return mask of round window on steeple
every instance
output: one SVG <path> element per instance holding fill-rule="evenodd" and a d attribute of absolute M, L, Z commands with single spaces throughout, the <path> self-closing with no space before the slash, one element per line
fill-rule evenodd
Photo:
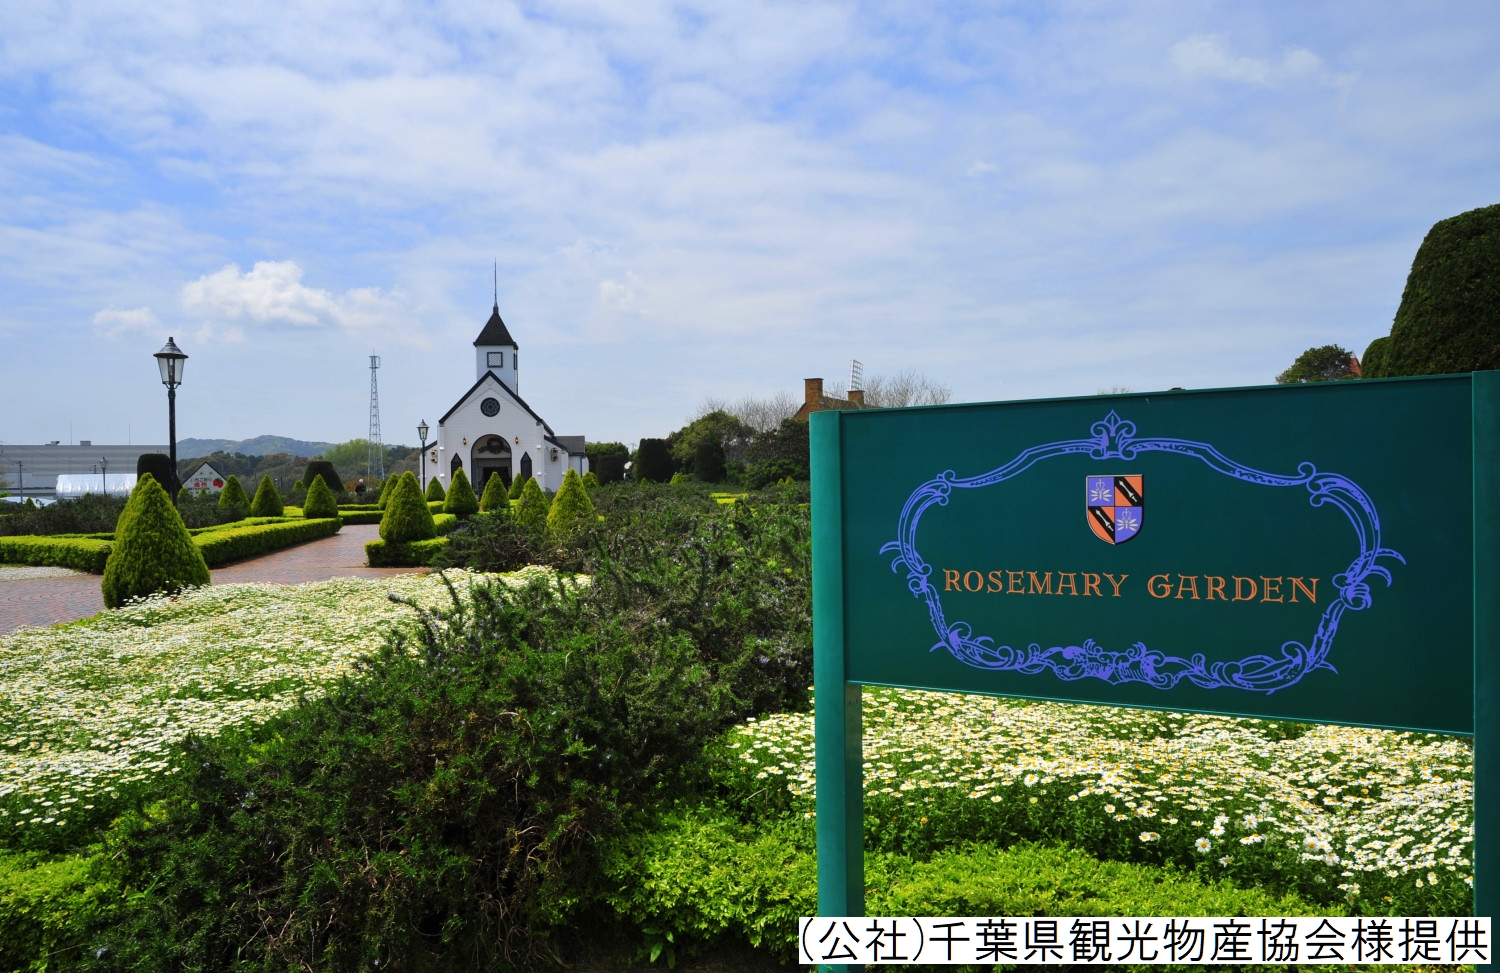
<path fill-rule="evenodd" d="M 484 416 L 489 417 L 494 417 L 500 412 L 500 402 L 491 396 L 482 400 L 480 404 L 480 409 Z"/>

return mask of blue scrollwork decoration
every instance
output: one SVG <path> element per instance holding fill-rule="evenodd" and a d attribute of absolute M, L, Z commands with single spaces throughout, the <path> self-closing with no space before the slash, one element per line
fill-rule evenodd
<path fill-rule="evenodd" d="M 1036 674 L 1050 671 L 1061 680 L 1100 679 L 1112 684 L 1142 683 L 1168 691 L 1184 679 L 1203 689 L 1232 688 L 1270 694 L 1298 683 L 1306 674 L 1321 669 L 1337 671 L 1328 659 L 1343 614 L 1368 608 L 1372 600 L 1369 578 L 1380 577 L 1389 587 L 1392 575 L 1380 562 L 1389 559 L 1405 564 L 1399 552 L 1382 546 L 1379 516 L 1368 494 L 1343 475 L 1319 472 L 1311 462 L 1300 463 L 1295 475 L 1268 473 L 1232 461 L 1211 444 L 1171 438 L 1137 438 L 1135 424 L 1112 411 L 1090 427 L 1090 437 L 1042 444 L 1024 450 L 1007 463 L 982 475 L 962 479 L 949 469 L 924 483 L 909 496 L 900 515 L 898 539 L 882 546 L 881 553 L 894 553 L 893 572 L 905 569 L 909 591 L 926 602 L 938 640 L 930 651 L 945 650 L 962 663 L 981 669 Z M 1257 654 L 1230 661 L 1209 662 L 1202 652 L 1184 658 L 1153 650 L 1139 641 L 1124 651 L 1110 651 L 1089 638 L 1081 645 L 1015 648 L 974 633 L 967 621 L 947 621 L 939 592 L 931 580 L 932 569 L 915 546 L 920 517 L 932 506 L 945 506 L 953 490 L 979 489 L 1012 479 L 1043 460 L 1081 454 L 1094 460 L 1131 460 L 1147 452 L 1165 452 L 1195 458 L 1219 473 L 1252 484 L 1274 487 L 1306 487 L 1312 507 L 1333 505 L 1344 513 L 1356 533 L 1360 551 L 1345 571 L 1331 579 L 1339 595 L 1325 609 L 1309 644 L 1289 640 L 1281 646 L 1279 656 Z"/>

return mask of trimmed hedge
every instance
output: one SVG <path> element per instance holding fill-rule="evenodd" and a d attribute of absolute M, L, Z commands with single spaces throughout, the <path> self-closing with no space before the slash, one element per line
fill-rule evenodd
<path fill-rule="evenodd" d="M 367 542 L 365 546 L 368 565 L 372 567 L 409 567 L 430 565 L 435 556 L 449 543 L 450 538 L 443 536 L 418 541 L 399 543 L 390 543 L 378 539 Z"/>
<path fill-rule="evenodd" d="M 0 563 L 60 567 L 102 575 L 113 544 L 111 539 L 48 536 L 0 536 Z"/>
<path fill-rule="evenodd" d="M 191 531 L 193 541 L 210 567 L 217 567 L 230 561 L 265 553 L 335 534 L 345 521 L 340 519 L 308 520 L 297 518 L 263 518 Z M 112 540 L 99 537 L 20 536 L 16 537 L 0 537 L 0 563 L 63 567 L 95 574 L 102 574 L 113 546 Z M 455 517 L 447 526 L 448 531 L 458 524 Z"/>
<path fill-rule="evenodd" d="M 817 870 L 811 822 L 779 822 L 766 829 L 699 811 L 612 835 L 604 869 L 613 886 L 604 897 L 622 919 L 689 953 L 722 938 L 738 939 L 790 961 L 795 955 L 798 916 L 816 915 Z M 1158 867 L 1098 860 L 1074 848 L 1021 843 L 1005 848 L 976 844 L 941 850 L 924 860 L 876 850 L 865 852 L 866 909 L 869 915 L 958 915 L 1098 917 L 1133 915 L 1341 915 L 1344 909 L 1320 907 L 1292 895 L 1279 896 L 1260 889 L 1238 889 L 1227 882 L 1211 883 Z"/>
<path fill-rule="evenodd" d="M 1364 378 L 1468 372 L 1500 368 L 1500 204 L 1475 209 L 1435 223 L 1416 252 L 1384 353 L 1378 349 L 1373 367 L 1362 364 Z"/>
<path fill-rule="evenodd" d="M 165 486 L 173 481 L 174 472 L 169 454 L 164 453 L 143 453 L 138 457 L 136 473 L 138 478 L 149 474 L 160 484 Z"/>
<path fill-rule="evenodd" d="M 425 493 L 426 499 L 431 502 L 440 502 L 446 500 L 446 493 L 440 481 L 435 476 L 429 480 Z"/>
<path fill-rule="evenodd" d="M 380 539 L 389 543 L 402 543 L 429 539 L 436 535 L 431 505 L 424 502 L 415 476 L 409 471 L 402 475 L 390 497 L 380 525 Z"/>
<path fill-rule="evenodd" d="M 267 473 L 261 480 L 250 506 L 250 514 L 255 517 L 278 517 L 284 515 L 285 507 L 279 492 Z"/>
<path fill-rule="evenodd" d="M 506 486 L 498 474 L 492 473 L 486 482 L 480 502 L 480 512 L 487 512 L 503 510 L 508 512 L 509 506 Z"/>
<path fill-rule="evenodd" d="M 205 585 L 210 582 L 209 568 L 166 490 L 148 474 L 140 479 L 118 521 L 115 540 L 103 572 L 101 595 L 106 608 L 116 608 L 133 599 L 164 591 L 174 593 L 184 588 Z"/>
<path fill-rule="evenodd" d="M 566 473 L 562 485 L 553 499 L 547 517 L 547 529 L 557 538 L 568 538 L 581 528 L 595 523 L 594 506 L 576 470 L 569 468 Z"/>
<path fill-rule="evenodd" d="M 338 516 L 339 512 L 337 500 L 332 491 L 319 474 L 312 481 L 303 505 L 304 517 L 308 519 L 324 519 Z"/>
<path fill-rule="evenodd" d="M 1387 335 L 1373 340 L 1367 347 L 1361 359 L 1361 378 L 1367 378 L 1380 377 L 1386 375 L 1386 364 L 1390 351 L 1391 337 Z"/>
<path fill-rule="evenodd" d="M 193 539 L 209 566 L 215 567 L 234 561 L 267 553 L 294 545 L 335 535 L 343 525 L 339 517 L 274 523 L 246 527 L 236 526 L 232 528 L 199 535 Z"/>
<path fill-rule="evenodd" d="M 95 876 L 99 858 L 87 855 L 53 857 L 35 853 L 0 853 L 0 933 L 0 970 L 51 971 L 63 968 L 63 958 L 75 953 L 87 939 L 87 924 L 110 907 L 109 894 L 114 888 Z"/>
<path fill-rule="evenodd" d="M 339 516 L 346 525 L 361 525 L 380 524 L 385 513 L 380 510 L 369 511 L 361 510 L 347 510 L 340 507 Z"/>
<path fill-rule="evenodd" d="M 238 477 L 231 473 L 227 478 L 218 500 L 218 505 L 222 507 L 238 505 L 248 507 L 250 501 Z"/>
<path fill-rule="evenodd" d="M 454 472 L 451 484 L 444 499 L 444 512 L 453 514 L 461 518 L 469 516 L 479 512 L 479 502 L 464 471 L 460 468 Z"/>
<path fill-rule="evenodd" d="M 346 489 L 332 462 L 324 460 L 314 460 L 309 462 L 302 477 L 303 482 L 310 488 L 315 476 L 322 475 L 326 485 L 335 493 L 344 493 Z"/>
<path fill-rule="evenodd" d="M 534 478 L 528 478 L 522 489 L 520 502 L 516 509 L 515 518 L 518 525 L 529 534 L 539 539 L 546 533 L 548 515 L 550 511 L 549 504 L 543 492 Z"/>

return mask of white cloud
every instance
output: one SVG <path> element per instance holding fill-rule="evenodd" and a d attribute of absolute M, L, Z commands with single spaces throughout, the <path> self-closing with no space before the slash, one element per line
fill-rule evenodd
<path fill-rule="evenodd" d="M 338 295 L 323 289 L 309 287 L 302 283 L 303 269 L 294 261 L 259 261 L 246 273 L 235 263 L 183 285 L 180 298 L 184 312 L 211 325 L 229 322 L 302 328 L 342 328 L 362 331 L 385 325 L 413 325 L 412 315 L 401 293 L 385 294 L 378 288 L 355 288 Z M 234 330 L 224 331 L 211 327 L 207 334 L 221 334 L 233 340 Z"/>
<path fill-rule="evenodd" d="M 599 302 L 606 308 L 622 312 L 646 315 L 650 313 L 648 309 L 641 306 L 640 300 L 643 283 L 640 277 L 633 272 L 627 271 L 623 280 L 605 279 L 599 283 Z"/>
<path fill-rule="evenodd" d="M 1178 42 L 1170 50 L 1171 60 L 1182 73 L 1191 77 L 1205 77 L 1262 86 L 1271 86 L 1291 78 L 1316 74 L 1322 65 L 1321 58 L 1305 48 L 1286 49 L 1279 62 L 1237 55 L 1230 50 L 1222 36 L 1211 34 L 1195 34 Z"/>
<path fill-rule="evenodd" d="M 136 333 L 152 334 L 162 331 L 161 322 L 148 306 L 131 309 L 122 309 L 110 307 L 101 310 L 93 315 L 93 323 L 100 332 L 111 338 Z"/>

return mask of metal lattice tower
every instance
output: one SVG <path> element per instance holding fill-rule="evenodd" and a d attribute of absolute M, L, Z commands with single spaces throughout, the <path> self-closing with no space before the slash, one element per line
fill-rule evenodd
<path fill-rule="evenodd" d="M 851 360 L 851 369 L 848 390 L 859 390 L 863 389 L 863 367 L 861 362 L 857 360 Z"/>
<path fill-rule="evenodd" d="M 372 482 L 385 477 L 384 462 L 384 453 L 381 432 L 378 397 L 378 383 L 377 376 L 381 361 L 380 356 L 370 355 L 370 369 L 371 373 L 367 465 L 367 479 Z"/>

